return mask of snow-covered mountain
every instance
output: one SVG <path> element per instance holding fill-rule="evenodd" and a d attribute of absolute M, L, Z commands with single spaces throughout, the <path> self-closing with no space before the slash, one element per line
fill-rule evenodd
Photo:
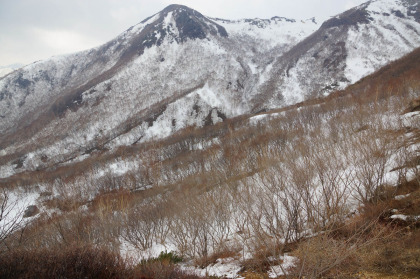
<path fill-rule="evenodd" d="M 123 145 L 130 145 L 168 136 L 186 127 L 211 125 L 222 121 L 226 118 L 292 104 L 308 98 L 320 96 L 353 83 L 391 61 L 402 56 L 420 45 L 420 4 L 413 0 L 380 0 L 368 2 L 319 24 L 316 19 L 296 20 L 279 17 L 268 19 L 249 19 L 234 21 L 207 17 L 185 6 L 173 5 L 132 27 L 113 40 L 99 47 L 71 55 L 56 57 L 29 65 L 0 79 L 0 177 L 7 177 L 18 171 L 39 169 L 74 160 L 81 160 L 96 150 L 108 150 Z"/>
<path fill-rule="evenodd" d="M 376 1 L 370 1 L 325 21 L 318 30 L 294 46 L 291 50 L 276 58 L 269 78 L 257 91 L 254 101 L 255 106 L 254 111 L 258 111 L 262 108 L 272 108 L 301 101 L 313 97 L 327 95 L 332 91 L 344 88 L 392 61 L 401 57 L 420 45 L 420 6 L 419 1 L 396 0 L 380 0 Z"/>

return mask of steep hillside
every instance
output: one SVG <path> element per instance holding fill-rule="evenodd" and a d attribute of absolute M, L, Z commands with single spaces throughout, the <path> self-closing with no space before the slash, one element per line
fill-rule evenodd
<path fill-rule="evenodd" d="M 253 100 L 255 106 L 253 111 L 258 111 L 264 108 L 273 108 L 302 101 L 313 97 L 324 96 L 335 90 L 344 88 L 392 61 L 401 57 L 420 45 L 420 29 L 419 6 L 417 1 L 409 1 L 379 0 L 367 2 L 332 18 L 323 23 L 319 30 L 276 59 L 272 70 L 271 77 L 259 88 L 258 93 Z"/>

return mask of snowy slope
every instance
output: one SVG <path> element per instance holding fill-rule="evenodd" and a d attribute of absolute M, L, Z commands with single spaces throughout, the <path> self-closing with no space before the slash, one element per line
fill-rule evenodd
<path fill-rule="evenodd" d="M 416 48 L 420 46 L 420 9 L 418 1 L 406 0 L 379 0 L 368 2 L 334 17 L 323 23 L 320 29 L 296 45 L 289 51 L 279 57 L 275 63 L 268 79 L 259 89 L 254 99 L 254 112 L 266 108 L 273 108 L 287 104 L 292 104 L 310 98 L 328 94 L 333 90 L 342 89 L 348 85 L 371 73 L 390 62 L 401 57 Z"/>
<path fill-rule="evenodd" d="M 6 177 L 20 171 L 40 169 L 75 160 L 82 160 L 94 151 L 113 149 L 121 145 L 131 145 L 169 136 L 186 127 L 212 125 L 230 117 L 286 105 L 328 93 L 337 88 L 342 88 L 420 45 L 420 27 L 417 2 L 410 0 L 398 1 L 381 0 L 369 2 L 328 20 L 321 25 L 314 19 L 295 20 L 278 17 L 267 19 L 248 19 L 233 21 L 209 18 L 185 6 L 173 5 L 132 27 L 110 42 L 96 48 L 71 55 L 55 57 L 29 65 L 0 79 L 0 177 Z"/>
<path fill-rule="evenodd" d="M 420 3 L 417 1 L 405 1 L 383 0 L 370 3 L 365 9 L 369 15 L 370 25 L 361 24 L 350 28 L 348 32 L 348 42 L 346 45 L 348 55 L 346 61 L 345 77 L 352 83 L 373 72 L 386 64 L 403 56 L 411 51 L 415 48 L 420 46 L 420 25 L 419 18 L 416 19 L 416 9 L 418 13 Z M 358 42 L 366 42 L 361 44 Z"/>
<path fill-rule="evenodd" d="M 241 37 L 247 40 L 255 41 L 258 45 L 259 50 L 268 51 L 276 47 L 285 47 L 294 45 L 298 42 L 305 38 L 318 29 L 320 26 L 314 18 L 307 20 L 298 20 L 281 17 L 274 17 L 270 19 L 245 19 L 232 21 L 223 19 L 213 19 L 219 24 L 223 26 L 227 30 L 228 34 L 236 40 L 240 40 Z"/>

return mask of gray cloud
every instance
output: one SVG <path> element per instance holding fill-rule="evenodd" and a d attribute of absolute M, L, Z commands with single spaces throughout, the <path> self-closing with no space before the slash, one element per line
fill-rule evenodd
<path fill-rule="evenodd" d="M 29 63 L 56 55 L 74 52 L 92 47 L 104 43 L 145 18 L 158 12 L 168 5 L 174 3 L 170 0 L 59 0 L 0 0 L 0 66 L 15 63 Z M 299 19 L 305 19 L 315 16 L 321 20 L 337 14 L 353 6 L 360 4 L 365 0 L 229 0 L 178 0 L 178 4 L 186 5 L 197 10 L 207 16 L 231 19 L 248 18 L 268 18 L 276 15 Z"/>

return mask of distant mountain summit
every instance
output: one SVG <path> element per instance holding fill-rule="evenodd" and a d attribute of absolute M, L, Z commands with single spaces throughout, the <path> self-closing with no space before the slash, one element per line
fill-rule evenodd
<path fill-rule="evenodd" d="M 157 29 L 153 32 L 155 40 L 151 38 L 150 42 L 154 41 L 159 45 L 163 40 L 167 36 L 179 43 L 187 41 L 189 39 L 204 39 L 210 34 L 215 36 L 219 35 L 226 38 L 228 35 L 224 27 L 221 26 L 194 10 L 182 5 L 170 5 L 161 12 L 159 14 L 159 18 L 155 26 Z"/>
<path fill-rule="evenodd" d="M 0 177 L 6 177 L 20 171 L 47 168 L 86 158 L 93 152 L 111 150 L 123 145 L 139 144 L 169 136 L 188 127 L 213 125 L 235 116 L 277 108 L 323 95 L 345 87 L 420 46 L 419 1 L 409 0 L 379 0 L 367 2 L 321 23 L 314 19 L 298 20 L 275 16 L 269 19 L 253 19 L 231 20 L 207 17 L 185 6 L 173 5 L 133 26 L 114 39 L 101 46 L 81 52 L 37 62 L 17 70 L 0 79 Z"/>

